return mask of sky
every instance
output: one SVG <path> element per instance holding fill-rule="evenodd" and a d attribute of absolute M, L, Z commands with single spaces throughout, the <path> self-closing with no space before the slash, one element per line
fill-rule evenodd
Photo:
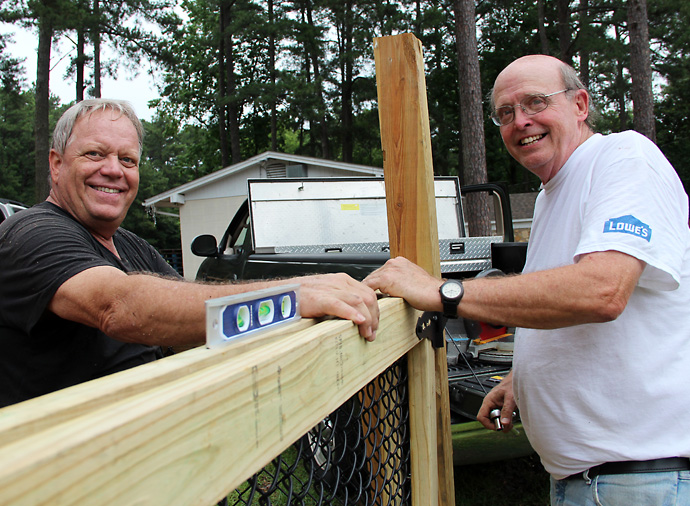
<path fill-rule="evenodd" d="M 119 74 L 116 79 L 103 76 L 101 85 L 102 97 L 125 100 L 130 102 L 141 119 L 150 120 L 155 112 L 147 107 L 147 101 L 160 97 L 152 79 L 148 72 L 148 67 L 144 64 L 136 77 L 131 70 L 124 68 L 119 69 Z M 74 49 L 73 45 L 66 37 L 61 36 L 58 42 L 53 44 L 51 55 L 50 92 L 59 97 L 63 104 L 73 101 L 75 97 L 75 77 L 64 78 L 71 56 L 70 51 Z M 24 63 L 26 86 L 32 86 L 36 78 L 36 53 L 38 38 L 34 31 L 22 28 L 17 25 L 2 23 L 0 27 L 0 32 L 4 34 L 13 34 L 13 41 L 9 41 L 6 48 L 7 53 L 16 58 L 25 58 Z M 104 53 L 103 59 L 110 57 Z M 85 72 L 89 75 L 89 68 Z"/>

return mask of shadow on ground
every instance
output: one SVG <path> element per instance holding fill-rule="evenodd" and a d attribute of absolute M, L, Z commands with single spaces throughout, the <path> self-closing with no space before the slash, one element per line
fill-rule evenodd
<path fill-rule="evenodd" d="M 454 470 L 456 506 L 549 506 L 549 476 L 543 468 L 538 458 L 535 454 L 527 457 L 485 464 L 480 464 L 465 466 L 456 466 Z"/>

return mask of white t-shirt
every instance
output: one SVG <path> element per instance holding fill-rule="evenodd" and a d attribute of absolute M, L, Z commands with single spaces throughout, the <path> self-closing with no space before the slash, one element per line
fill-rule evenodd
<path fill-rule="evenodd" d="M 674 169 L 651 141 L 634 131 L 604 136 L 596 134 L 580 146 L 552 180 L 545 184 L 537 198 L 525 272 L 533 272 L 576 263 L 581 256 L 592 252 L 613 250 L 626 253 L 646 262 L 646 267 L 623 313 L 615 321 L 553 330 L 518 329 L 514 360 L 514 390 L 526 433 L 548 472 L 558 480 L 604 462 L 690 456 L 690 400 L 690 230 L 688 226 L 688 198 Z"/>

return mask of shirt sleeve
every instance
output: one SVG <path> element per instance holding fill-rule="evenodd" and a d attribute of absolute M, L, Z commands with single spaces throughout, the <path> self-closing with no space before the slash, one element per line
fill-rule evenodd
<path fill-rule="evenodd" d="M 680 282 L 682 263 L 688 243 L 687 197 L 672 167 L 665 159 L 656 161 L 632 151 L 624 150 L 614 156 L 615 162 L 599 168 L 593 173 L 590 195 L 584 211 L 582 234 L 575 253 L 575 262 L 583 255 L 592 252 L 613 250 L 622 252 L 642 260 L 646 265 L 638 283 L 641 287 L 660 290 L 673 290 L 678 288 Z"/>
<path fill-rule="evenodd" d="M 99 255 L 93 244 L 94 239 L 84 230 L 66 218 L 48 210 L 27 210 L 17 216 L 23 219 L 14 220 L 5 227 L 0 237 L 0 295 L 1 301 L 0 308 L 4 320 L 29 333 L 42 316 L 49 302 L 59 287 L 68 279 L 85 270 L 96 266 L 113 265 Z"/>

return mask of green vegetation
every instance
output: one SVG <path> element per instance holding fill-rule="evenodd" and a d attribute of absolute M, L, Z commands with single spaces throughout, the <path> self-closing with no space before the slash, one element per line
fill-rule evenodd
<path fill-rule="evenodd" d="M 34 26 L 49 13 L 71 13 L 53 27 L 56 36 L 74 38 L 85 33 L 83 58 L 73 61 L 75 71 L 94 69 L 83 77 L 86 96 L 96 94 L 97 77 L 112 68 L 152 61 L 162 91 L 155 118 L 146 123 L 147 138 L 142 169 L 141 200 L 268 149 L 372 165 L 382 165 L 373 57 L 373 37 L 408 32 L 416 34 L 425 49 L 428 98 L 434 162 L 437 174 L 462 174 L 459 97 L 467 84 L 458 71 L 454 4 L 447 1 L 388 2 L 313 0 L 278 2 L 271 0 L 184 0 L 175 15 L 168 2 L 125 2 L 120 10 L 110 1 L 59 0 L 37 8 L 0 2 L 0 20 Z M 486 0 L 475 5 L 482 92 L 485 96 L 500 69 L 515 58 L 528 53 L 547 52 L 571 62 L 590 86 L 603 115 L 599 127 L 604 133 L 631 128 L 629 40 L 625 0 L 528 1 Z M 682 0 L 648 0 L 650 55 L 654 73 L 657 141 L 686 184 L 690 184 L 689 150 L 690 5 Z M 6 55 L 3 34 L 0 43 L 0 195 L 34 204 L 34 90 L 26 84 L 35 77 L 26 75 L 21 62 Z M 537 189 L 538 181 L 512 161 L 502 146 L 498 129 L 489 123 L 487 101 L 483 101 L 489 181 L 505 181 L 513 192 Z M 142 224 L 144 217 L 137 204 L 127 225 L 162 248 L 175 247 L 174 226 L 159 216 L 156 227 Z M 96 41 L 118 50 L 122 61 L 100 64 L 96 73 Z M 160 33 L 123 28 L 144 20 L 160 27 Z M 52 121 L 64 106 L 53 99 L 51 106 Z"/>

